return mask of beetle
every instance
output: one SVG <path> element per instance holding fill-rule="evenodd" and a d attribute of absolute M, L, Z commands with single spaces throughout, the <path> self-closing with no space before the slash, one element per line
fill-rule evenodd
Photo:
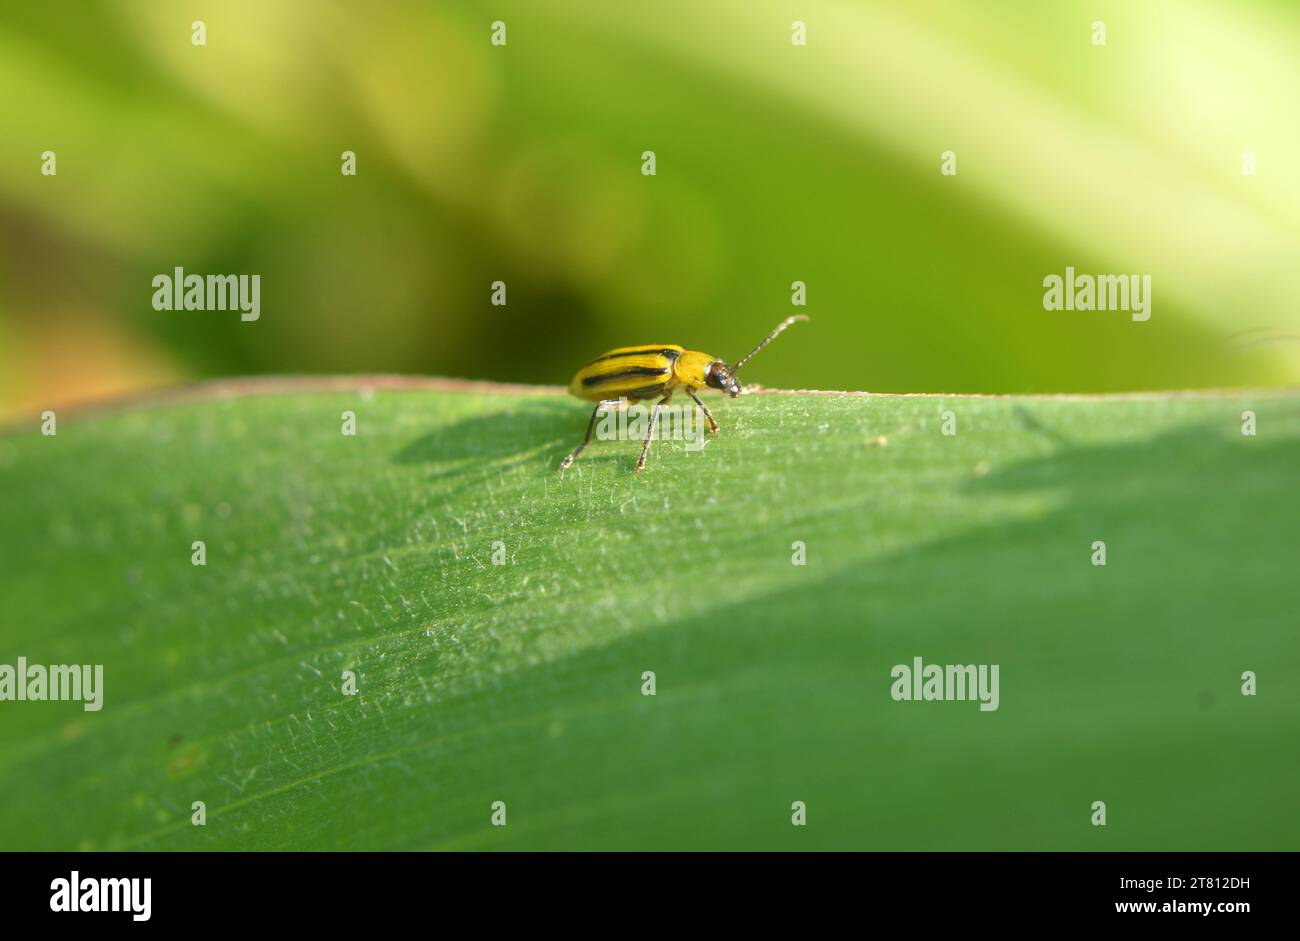
<path fill-rule="evenodd" d="M 618 348 L 601 355 L 580 369 L 567 390 L 579 398 L 597 403 L 589 422 L 583 442 L 564 458 L 557 470 L 562 471 L 571 466 L 591 441 L 598 416 L 602 409 L 619 403 L 621 399 L 638 400 L 659 399 L 652 411 L 649 427 L 635 470 L 638 474 L 645 465 L 661 409 L 670 402 L 675 392 L 682 388 L 706 417 L 711 434 L 720 432 L 716 421 L 696 393 L 705 386 L 720 390 L 735 399 L 743 390 L 734 375 L 742 366 L 793 323 L 809 319 L 803 315 L 794 315 L 781 322 L 769 335 L 733 366 L 707 353 L 689 350 L 674 344 L 654 344 Z"/>

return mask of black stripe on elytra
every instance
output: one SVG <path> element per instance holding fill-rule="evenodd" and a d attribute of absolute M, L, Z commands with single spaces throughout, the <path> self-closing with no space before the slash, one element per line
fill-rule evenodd
<path fill-rule="evenodd" d="M 614 383 L 633 377 L 666 377 L 671 373 L 669 369 L 645 366 L 631 367 L 614 373 L 585 377 L 583 381 L 583 387 L 593 387 Z"/>
<path fill-rule="evenodd" d="M 618 358 L 657 355 L 664 356 L 673 361 L 680 355 L 680 351 L 671 349 L 658 349 L 646 348 L 646 349 L 630 352 L 617 352 L 604 354 L 586 365 L 592 365 L 596 363 Z"/>
<path fill-rule="evenodd" d="M 660 397 L 666 388 L 668 383 L 661 383 L 659 384 L 637 388 L 626 393 L 626 398 L 634 400 L 642 400 L 656 398 Z"/>

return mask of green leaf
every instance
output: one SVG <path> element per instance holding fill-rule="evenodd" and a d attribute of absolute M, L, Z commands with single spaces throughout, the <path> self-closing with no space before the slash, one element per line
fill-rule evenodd
<path fill-rule="evenodd" d="M 0 437 L 0 663 L 104 664 L 103 709 L 88 713 L 79 702 L 0 702 L 0 845 L 8 849 L 463 848 L 1300 849 L 1297 681 L 1300 398 L 1294 394 L 1006 398 L 778 393 L 708 401 L 723 430 L 702 451 L 658 441 L 643 475 L 631 474 L 638 443 L 598 441 L 562 476 L 554 468 L 587 427 L 588 407 L 551 391 L 359 380 L 236 387 L 120 411 L 61 416 L 56 437 L 42 436 L 35 422 Z M 924 663 L 999 665 L 999 704 L 893 701 L 891 667 Z M 1242 672 L 1258 674 L 1258 696 L 1242 696 Z M 792 802 L 806 802 L 807 826 L 791 826 Z M 493 802 L 506 802 L 507 826 L 492 826 Z M 342 412 L 356 412 L 356 436 L 341 434 Z M 1089 823 L 1097 800 L 1107 803 L 1107 826 Z M 1256 412 L 1258 434 L 1242 435 L 1243 411 Z M 206 826 L 191 825 L 193 802 L 206 802 Z M 191 564 L 194 540 L 206 543 L 206 566 Z M 1093 565 L 1094 542 L 1106 542 L 1106 566 Z M 357 676 L 357 695 L 342 693 L 345 670 Z M 645 672 L 655 673 L 656 695 L 641 694 Z"/>

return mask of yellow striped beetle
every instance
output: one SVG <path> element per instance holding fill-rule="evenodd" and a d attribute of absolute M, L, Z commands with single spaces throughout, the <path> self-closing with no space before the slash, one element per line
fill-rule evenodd
<path fill-rule="evenodd" d="M 794 315 L 781 322 L 772 332 L 733 367 L 706 353 L 687 350 L 680 345 L 654 344 L 614 349 L 591 361 L 576 374 L 568 389 L 570 393 L 580 398 L 598 403 L 592 414 L 583 442 L 560 463 L 558 470 L 569 468 L 591 441 L 597 418 L 602 408 L 617 404 L 620 399 L 641 400 L 659 398 L 652 412 L 649 428 L 634 472 L 640 472 L 644 467 L 662 407 L 670 402 L 675 391 L 682 387 L 705 416 L 711 433 L 718 434 L 718 425 L 695 391 L 705 386 L 721 390 L 734 398 L 742 392 L 734 373 L 794 322 L 809 319 L 803 315 Z"/>

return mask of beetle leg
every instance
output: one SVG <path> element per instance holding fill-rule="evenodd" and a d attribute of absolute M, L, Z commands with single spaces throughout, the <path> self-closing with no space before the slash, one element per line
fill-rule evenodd
<path fill-rule="evenodd" d="M 645 466 L 650 445 L 654 437 L 659 417 L 660 411 L 665 404 L 669 403 L 672 397 L 671 391 L 657 403 L 652 411 L 649 428 L 640 455 L 636 464 L 634 472 L 639 473 Z"/>
<path fill-rule="evenodd" d="M 601 410 L 609 405 L 616 404 L 619 400 L 611 400 L 598 403 L 592 413 L 583 442 L 562 460 L 557 470 L 561 471 L 571 466 L 576 460 L 580 454 L 591 442 L 597 417 Z"/>
<path fill-rule="evenodd" d="M 697 395 L 693 389 L 688 389 L 688 394 L 703 413 L 708 423 L 711 433 L 717 435 L 720 428 L 707 408 Z"/>

